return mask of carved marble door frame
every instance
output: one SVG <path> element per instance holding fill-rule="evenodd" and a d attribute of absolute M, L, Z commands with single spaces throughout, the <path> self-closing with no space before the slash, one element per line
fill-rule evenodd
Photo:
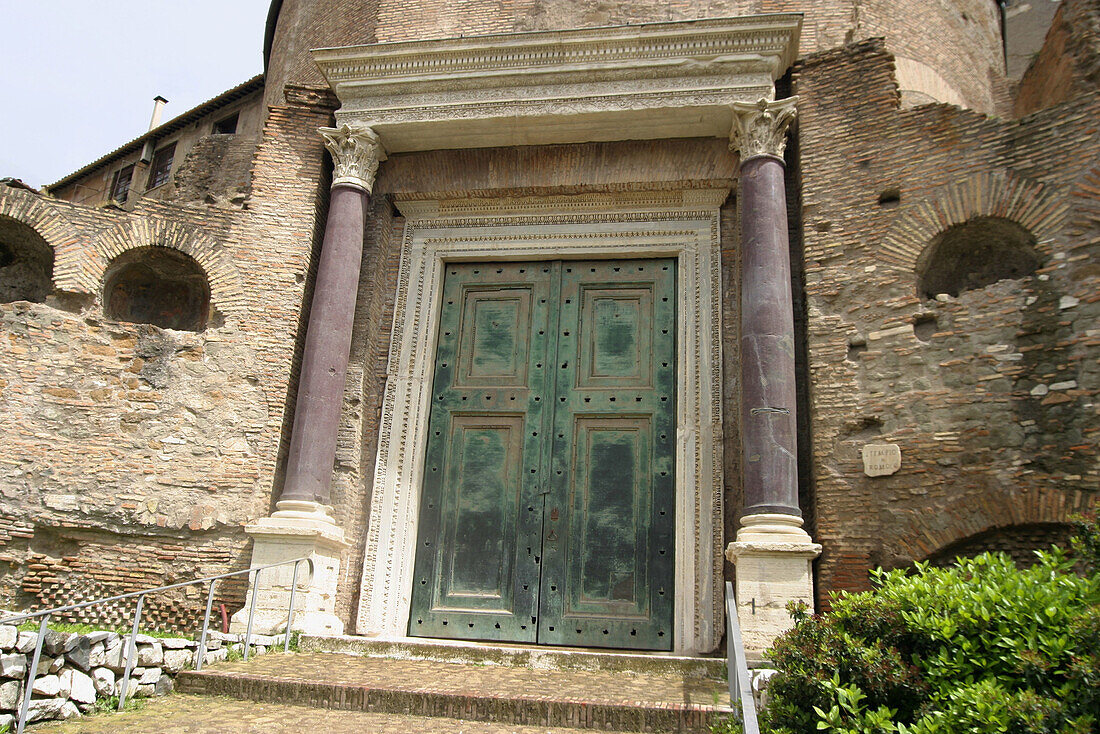
<path fill-rule="evenodd" d="M 682 654 L 713 651 L 722 634 L 723 511 L 721 389 L 721 302 L 719 208 L 729 189 L 692 190 L 488 200 L 396 202 L 406 218 L 391 343 L 357 617 L 357 633 L 383 639 L 405 639 L 409 616 L 422 470 L 425 452 L 444 263 L 451 261 L 508 261 L 525 260 L 676 257 L 678 313 L 675 573 L 673 650 Z"/>

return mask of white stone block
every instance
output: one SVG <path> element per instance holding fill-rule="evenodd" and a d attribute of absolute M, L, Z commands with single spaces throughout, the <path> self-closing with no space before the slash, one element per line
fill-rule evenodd
<path fill-rule="evenodd" d="M 139 645 L 137 657 L 137 663 L 143 666 L 159 666 L 163 661 L 163 649 L 159 641 L 149 645 Z"/>
<path fill-rule="evenodd" d="M 92 677 L 78 670 L 72 669 L 66 669 L 61 675 L 63 689 L 68 682 L 69 698 L 78 703 L 90 704 L 96 701 L 96 688 Z"/>
<path fill-rule="evenodd" d="M 115 695 L 115 673 L 107 667 L 101 667 L 92 670 L 92 679 L 96 693 L 102 696 L 107 697 Z"/>
<path fill-rule="evenodd" d="M 151 667 L 146 669 L 145 669 L 141 676 L 137 681 L 139 685 L 144 685 L 155 684 L 160 678 L 162 674 L 162 670 L 158 667 Z"/>
<path fill-rule="evenodd" d="M 22 689 L 22 682 L 15 680 L 11 680 L 0 684 L 0 710 L 13 711 L 17 709 L 20 700 Z"/>
<path fill-rule="evenodd" d="M 60 680 L 59 676 L 50 674 L 38 677 L 35 679 L 33 687 L 33 694 L 48 697 L 58 697 L 61 690 Z"/>
<path fill-rule="evenodd" d="M 16 645 L 16 649 L 20 652 L 24 653 L 33 652 L 37 644 L 38 636 L 36 632 L 26 631 L 19 631 Z"/>
<path fill-rule="evenodd" d="M 67 699 L 55 698 L 49 698 L 45 699 L 32 699 L 28 708 L 27 723 L 42 720 L 50 720 L 60 718 L 62 710 L 65 708 L 65 704 L 68 703 Z"/>
<path fill-rule="evenodd" d="M 16 627 L 12 625 L 0 625 L 0 650 L 6 651 L 10 651 L 15 647 L 18 637 L 18 631 Z"/>
<path fill-rule="evenodd" d="M 82 715 L 76 704 L 71 701 L 66 701 L 62 705 L 57 717 L 59 720 L 67 720 L 71 718 L 77 718 L 82 716 Z"/>
<path fill-rule="evenodd" d="M 0 677 L 11 678 L 22 678 L 26 675 L 28 664 L 26 656 L 20 653 L 12 653 L 0 655 Z"/>
<path fill-rule="evenodd" d="M 194 658 L 192 651 L 188 650 L 165 650 L 164 655 L 163 666 L 166 672 L 173 675 L 192 665 Z"/>

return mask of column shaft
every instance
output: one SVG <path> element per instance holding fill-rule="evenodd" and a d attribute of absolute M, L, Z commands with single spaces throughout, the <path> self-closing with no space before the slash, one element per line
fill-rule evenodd
<path fill-rule="evenodd" d="M 358 186 L 336 184 L 332 191 L 305 341 L 282 500 L 300 500 L 327 503 L 341 415 L 364 240 L 364 224 L 369 194 Z"/>
<path fill-rule="evenodd" d="M 742 413 L 745 515 L 775 513 L 800 516 L 797 491 L 796 404 L 793 309 L 786 202 L 783 164 L 772 156 L 758 156 L 742 162 L 740 175 L 742 246 L 741 313 Z"/>

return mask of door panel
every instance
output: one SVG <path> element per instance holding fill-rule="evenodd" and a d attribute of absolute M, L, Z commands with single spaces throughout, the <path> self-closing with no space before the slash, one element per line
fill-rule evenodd
<path fill-rule="evenodd" d="M 544 366 L 552 269 L 549 265 L 520 263 L 507 265 L 467 264 L 446 266 L 424 474 L 409 631 L 413 635 L 536 642 L 537 602 L 543 503 L 539 488 L 547 453 L 543 448 L 543 397 L 547 392 Z"/>
<path fill-rule="evenodd" d="M 522 482 L 520 467 L 523 438 L 523 415 L 458 415 L 453 418 L 451 426 L 450 455 L 456 458 L 445 466 L 446 475 L 442 486 L 441 515 L 445 520 L 439 554 L 443 565 L 436 597 L 438 609 L 482 609 L 501 612 L 511 611 L 511 580 L 517 521 L 518 495 Z M 477 563 L 467 562 L 476 557 Z"/>
<path fill-rule="evenodd" d="M 675 262 L 671 260 L 446 265 L 424 478 L 409 634 L 552 644 L 671 650 L 675 418 Z"/>
<path fill-rule="evenodd" d="M 648 540 L 646 531 L 649 506 L 648 483 L 643 480 L 650 475 L 648 458 L 651 433 L 648 418 L 578 418 L 576 422 L 574 470 L 569 507 L 572 529 L 565 541 L 572 548 L 564 582 L 567 591 L 564 615 L 591 614 L 640 618 L 647 614 L 647 599 L 638 591 L 648 588 L 647 570 Z"/>
<path fill-rule="evenodd" d="M 675 263 L 669 259 L 562 263 L 550 483 L 540 598 L 540 643 L 644 649 L 671 649 L 675 427 Z"/>

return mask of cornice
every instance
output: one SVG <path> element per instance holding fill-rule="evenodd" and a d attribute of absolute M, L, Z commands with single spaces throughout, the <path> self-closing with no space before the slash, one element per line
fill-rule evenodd
<path fill-rule="evenodd" d="M 729 136 L 731 102 L 773 97 L 773 83 L 796 58 L 801 19 L 797 13 L 610 27 L 387 43 L 313 51 L 313 57 L 342 103 L 337 120 L 372 126 L 390 153 L 418 150 L 682 137 Z"/>

